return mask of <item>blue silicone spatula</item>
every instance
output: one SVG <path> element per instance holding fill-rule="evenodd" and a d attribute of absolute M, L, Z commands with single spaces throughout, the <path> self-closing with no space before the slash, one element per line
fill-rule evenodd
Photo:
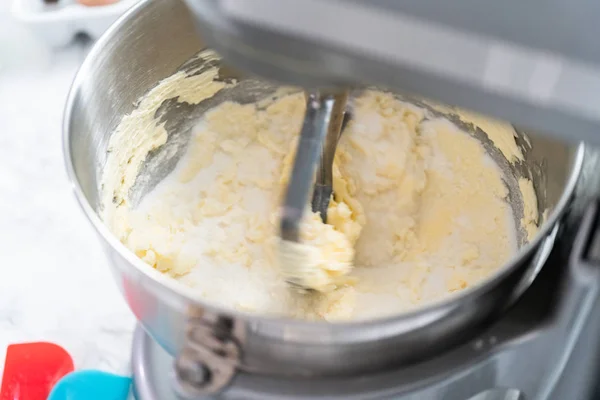
<path fill-rule="evenodd" d="M 69 374 L 63 377 L 54 387 L 49 395 L 48 400 L 127 400 L 129 394 L 131 382 L 131 378 L 95 370 L 81 370 Z"/>

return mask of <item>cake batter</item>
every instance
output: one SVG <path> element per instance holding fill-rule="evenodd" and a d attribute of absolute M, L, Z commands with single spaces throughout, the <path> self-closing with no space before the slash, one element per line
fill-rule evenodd
<path fill-rule="evenodd" d="M 399 100 L 384 91 L 365 91 L 353 100 L 353 117 L 340 139 L 334 165 L 334 197 L 328 211 L 328 225 L 317 215 L 310 212 L 303 225 L 303 241 L 313 246 L 322 269 L 320 293 L 302 295 L 290 290 L 280 274 L 277 253 L 278 211 L 291 168 L 304 111 L 303 93 L 286 93 L 261 103 L 242 105 L 229 100 L 211 109 L 195 126 L 187 152 L 173 172 L 135 207 L 129 206 L 128 195 L 146 155 L 166 142 L 166 131 L 152 119 L 163 100 L 180 95 L 180 101 L 197 102 L 211 96 L 227 84 L 214 81 L 215 71 L 210 69 L 197 76 L 176 75 L 160 83 L 121 124 L 113 136 L 103 180 L 103 218 L 121 241 L 148 265 L 193 288 L 199 297 L 212 303 L 246 312 L 309 319 L 342 320 L 375 318 L 409 310 L 475 284 L 503 265 L 517 251 L 516 230 L 502 173 L 477 140 L 444 119 L 427 117 L 425 110 Z M 525 203 L 524 230 L 535 234 L 538 214 L 531 181 L 519 182 Z M 503 136 L 503 151 L 509 151 L 511 137 Z M 520 157 L 516 146 L 511 157 Z"/>

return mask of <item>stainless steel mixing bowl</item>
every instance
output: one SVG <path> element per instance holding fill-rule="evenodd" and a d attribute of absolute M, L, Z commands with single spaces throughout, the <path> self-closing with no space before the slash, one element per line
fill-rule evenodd
<path fill-rule="evenodd" d="M 416 361 L 448 349 L 459 342 L 468 340 L 519 296 L 530 284 L 548 256 L 556 234 L 558 221 L 568 205 L 583 161 L 583 146 L 572 147 L 535 135 L 530 136 L 532 147 L 523 146 L 526 161 L 510 167 L 513 176 L 525 175 L 533 179 L 541 211 L 548 207 L 551 212 L 534 240 L 523 246 L 514 258 L 486 281 L 449 299 L 407 314 L 359 323 L 343 323 L 307 322 L 248 315 L 210 305 L 195 298 L 191 292 L 153 270 L 122 245 L 107 229 L 98 216 L 100 181 L 109 138 L 122 117 L 133 110 L 137 100 L 162 79 L 171 75 L 205 46 L 198 36 L 184 4 L 180 1 L 151 0 L 141 2 L 120 19 L 98 42 L 89 54 L 75 80 L 66 108 L 64 124 L 64 148 L 68 172 L 78 199 L 106 249 L 115 278 L 133 312 L 150 335 L 171 354 L 180 357 L 176 367 L 184 387 L 190 391 L 207 392 L 218 390 L 238 371 L 300 377 L 362 374 Z M 194 376 L 192 372 L 201 364 L 212 373 Z"/>

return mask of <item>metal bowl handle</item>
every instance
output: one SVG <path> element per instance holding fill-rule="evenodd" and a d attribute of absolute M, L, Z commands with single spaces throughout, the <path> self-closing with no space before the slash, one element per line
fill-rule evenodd
<path fill-rule="evenodd" d="M 187 326 L 185 343 L 174 364 L 174 387 L 178 395 L 185 399 L 195 399 L 202 396 L 213 395 L 221 392 L 230 384 L 237 372 L 241 359 L 241 325 L 236 323 L 233 319 L 221 316 L 209 318 L 200 307 L 192 310 L 191 316 Z"/>

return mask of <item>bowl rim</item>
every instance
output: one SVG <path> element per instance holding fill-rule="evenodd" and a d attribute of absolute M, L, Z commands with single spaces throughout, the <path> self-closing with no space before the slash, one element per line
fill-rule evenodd
<path fill-rule="evenodd" d="M 574 150 L 569 175 L 558 202 L 531 242 L 520 248 L 514 256 L 485 279 L 476 284 L 442 299 L 437 300 L 404 312 L 371 319 L 348 321 L 310 321 L 285 317 L 249 313 L 213 304 L 194 295 L 194 290 L 157 271 L 145 263 L 122 243 L 116 237 L 103 222 L 86 197 L 77 177 L 71 152 L 71 137 L 77 134 L 70 127 L 75 104 L 83 83 L 99 55 L 118 31 L 123 28 L 125 22 L 144 10 L 151 0 L 143 0 L 124 13 L 101 37 L 93 46 L 78 70 L 69 91 L 62 121 L 62 144 L 67 175 L 77 200 L 85 215 L 103 241 L 107 244 L 131 265 L 141 279 L 145 279 L 144 285 L 178 302 L 197 305 L 209 311 L 249 321 L 268 324 L 281 323 L 309 329 L 325 328 L 338 331 L 347 330 L 352 328 L 381 327 L 388 324 L 407 324 L 408 331 L 436 320 L 435 316 L 446 314 L 450 305 L 461 302 L 468 302 L 480 297 L 490 288 L 498 284 L 520 266 L 520 261 L 532 253 L 551 232 L 569 204 L 580 176 L 584 160 L 585 146 L 583 141 L 569 147 Z M 432 318 L 422 318 L 429 314 Z"/>

